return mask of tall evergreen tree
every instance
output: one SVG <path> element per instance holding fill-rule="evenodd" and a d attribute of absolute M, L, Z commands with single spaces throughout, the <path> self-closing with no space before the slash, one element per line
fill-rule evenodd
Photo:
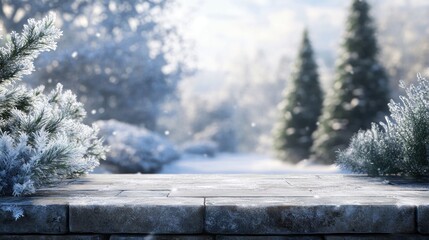
<path fill-rule="evenodd" d="M 324 103 L 324 108 L 320 120 L 320 124 L 314 135 L 314 144 L 312 148 L 313 155 L 312 158 L 317 162 L 329 164 L 334 162 L 335 158 L 335 152 L 339 149 L 344 149 L 353 133 L 361 129 L 366 129 L 370 127 L 371 123 L 387 113 L 387 105 L 389 97 L 389 88 L 388 79 L 383 68 L 377 61 L 378 49 L 373 22 L 369 14 L 370 6 L 365 0 L 353 0 L 347 21 L 345 37 L 341 46 L 341 51 L 336 69 L 336 76 L 332 90 L 328 95 Z"/>
<path fill-rule="evenodd" d="M 303 38 L 295 64 L 291 74 L 291 85 L 285 91 L 284 101 L 280 103 L 281 116 L 274 132 L 275 143 L 275 147 L 278 153 L 279 158 L 289 162 L 297 162 L 308 157 L 312 143 L 311 135 L 317 126 L 316 124 L 322 108 L 322 92 L 320 87 L 317 69 L 317 65 L 314 59 L 314 54 L 306 29 L 303 34 Z"/>

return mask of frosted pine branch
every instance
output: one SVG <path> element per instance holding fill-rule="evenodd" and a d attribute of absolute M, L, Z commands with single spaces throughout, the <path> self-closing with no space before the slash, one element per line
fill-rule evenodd
<path fill-rule="evenodd" d="M 18 80 L 24 75 L 30 74 L 34 69 L 33 61 L 41 52 L 53 50 L 56 48 L 56 41 L 62 34 L 60 30 L 54 26 L 55 18 L 55 14 L 51 13 L 40 21 L 32 19 L 28 19 L 28 24 L 24 26 L 22 33 L 12 32 L 5 42 L 3 47 L 0 48 L 0 84 L 11 82 Z"/>
<path fill-rule="evenodd" d="M 54 27 L 54 15 L 50 14 L 41 21 L 29 20 L 21 34 L 12 33 L 4 47 L 0 48 L 0 155 L 0 195 L 19 196 L 34 193 L 38 187 L 63 180 L 63 179 L 77 177 L 90 171 L 99 164 L 99 160 L 105 158 L 105 149 L 97 135 L 98 130 L 81 123 L 86 114 L 81 103 L 76 100 L 76 96 L 71 91 L 64 91 L 60 84 L 49 94 L 43 94 L 43 87 L 28 89 L 22 86 L 14 86 L 14 82 L 21 78 L 23 74 L 29 74 L 33 69 L 33 61 L 40 52 L 55 49 L 56 45 L 55 41 L 61 34 L 60 30 Z M 23 214 L 15 211 L 14 216 L 18 218 Z"/>

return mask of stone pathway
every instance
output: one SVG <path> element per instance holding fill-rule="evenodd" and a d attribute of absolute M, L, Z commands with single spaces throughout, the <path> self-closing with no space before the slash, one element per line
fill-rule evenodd
<path fill-rule="evenodd" d="M 370 178 L 358 175 L 166 175 L 159 175 L 92 175 L 76 180 L 68 180 L 56 187 L 40 189 L 34 196 L 22 198 L 0 197 L 0 235 L 0 239 L 9 239 L 13 237 L 24 237 L 19 234 L 36 234 L 42 236 L 58 236 L 78 236 L 82 239 L 125 239 L 130 236 L 120 234 L 154 234 L 161 239 L 189 236 L 198 237 L 193 239 L 227 239 L 231 237 L 264 235 L 273 237 L 295 235 L 312 239 L 330 238 L 335 239 L 339 236 L 359 236 L 363 234 L 382 234 L 377 237 L 400 236 L 400 239 L 429 239 L 429 182 L 418 182 L 410 180 Z M 15 221 L 8 209 L 13 206 L 24 210 L 24 217 Z M 163 238 L 164 234 L 173 234 Z"/>

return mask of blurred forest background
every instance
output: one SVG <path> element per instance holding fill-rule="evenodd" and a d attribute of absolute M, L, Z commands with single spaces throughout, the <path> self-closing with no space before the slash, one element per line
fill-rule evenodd
<path fill-rule="evenodd" d="M 59 82 L 76 93 L 88 112 L 87 123 L 96 122 L 111 150 L 102 172 L 160 172 L 163 166 L 188 154 L 211 158 L 221 152 L 234 153 L 257 153 L 267 156 L 273 152 L 272 130 L 279 114 L 278 106 L 289 83 L 291 71 L 300 44 L 303 28 L 308 29 L 315 54 L 322 89 L 326 92 L 333 83 L 338 50 L 344 31 L 349 1 L 339 0 L 307 0 L 303 1 L 283 0 L 115 0 L 106 1 L 88 0 L 2 0 L 0 11 L 3 32 L 20 31 L 27 18 L 40 18 L 52 10 L 56 13 L 58 25 L 64 32 L 56 51 L 41 55 L 36 64 L 37 71 L 24 81 L 32 86 L 45 85 L 49 90 Z M 379 49 L 379 61 L 387 71 L 393 98 L 397 98 L 401 92 L 398 86 L 399 81 L 412 82 L 418 73 L 428 74 L 429 34 L 429 2 L 422 0 L 370 0 L 371 9 L 370 13 L 374 21 Z M 219 164 L 227 164 L 224 158 Z"/>

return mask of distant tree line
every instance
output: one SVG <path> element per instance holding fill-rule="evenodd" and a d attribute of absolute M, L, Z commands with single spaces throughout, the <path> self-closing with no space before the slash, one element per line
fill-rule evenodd
<path fill-rule="evenodd" d="M 359 130 L 369 128 L 372 122 L 379 120 L 387 111 L 387 104 L 389 100 L 389 82 L 384 69 L 378 61 L 378 55 L 379 51 L 373 21 L 369 14 L 370 7 L 366 1 L 354 0 L 351 5 L 346 25 L 346 30 L 337 63 L 334 84 L 328 91 L 322 105 L 322 96 L 318 80 L 317 69 L 307 34 L 304 33 L 303 42 L 296 63 L 296 67 L 291 77 L 292 83 L 285 92 L 285 97 L 281 107 L 281 115 L 275 133 L 275 145 L 280 157 L 286 161 L 297 162 L 303 159 L 311 159 L 316 162 L 327 164 L 334 164 L 336 152 L 345 148 L 353 134 Z"/>

